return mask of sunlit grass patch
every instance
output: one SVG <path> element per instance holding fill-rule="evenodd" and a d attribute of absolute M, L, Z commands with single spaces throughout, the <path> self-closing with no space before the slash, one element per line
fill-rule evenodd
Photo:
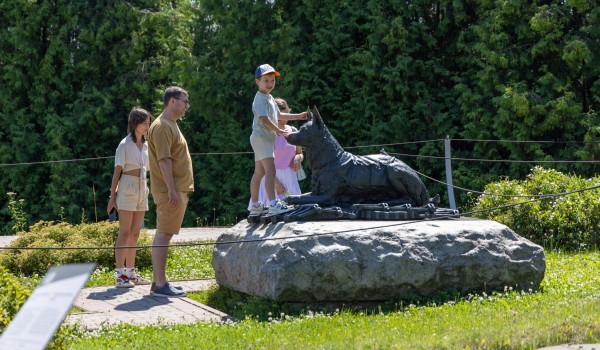
<path fill-rule="evenodd" d="M 214 278 L 214 271 L 211 265 L 213 245 L 205 242 L 198 242 L 195 246 L 193 242 L 188 246 L 174 246 L 169 249 L 169 255 L 167 261 L 167 275 L 170 280 L 183 280 L 209 278 Z M 85 287 L 108 286 L 115 283 L 115 270 L 101 267 L 99 267 L 94 272 Z M 151 279 L 152 275 L 152 267 L 147 267 L 136 271 L 146 278 Z"/>
<path fill-rule="evenodd" d="M 575 253 L 547 252 L 547 268 L 545 278 L 539 291 L 507 289 L 497 292 L 414 300 L 394 300 L 377 304 L 309 303 L 278 303 L 216 286 L 204 292 L 192 293 L 188 296 L 237 317 L 237 322 L 171 326 L 121 327 L 117 333 L 111 328 L 89 334 L 80 333 L 69 348 L 76 349 L 103 348 L 127 348 L 162 349 L 162 343 L 177 348 L 273 348 L 300 349 L 313 348 L 336 349 L 359 348 L 432 349 L 531 349 L 563 343 L 600 343 L 600 251 Z M 143 341 L 124 344 L 120 341 L 122 332 L 138 334 L 135 338 Z M 206 264 L 209 269 L 211 259 L 199 258 L 206 252 L 198 252 L 196 261 L 184 264 Z M 197 255 L 191 253 L 173 255 L 173 263 L 177 264 L 176 259 L 193 259 Z"/>

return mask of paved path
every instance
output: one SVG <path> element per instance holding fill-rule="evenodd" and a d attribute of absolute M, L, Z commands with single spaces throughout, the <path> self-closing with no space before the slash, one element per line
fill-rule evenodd
<path fill-rule="evenodd" d="M 203 241 L 209 240 L 212 241 L 216 240 L 220 234 L 226 231 L 230 227 L 197 227 L 195 228 L 182 228 L 179 234 L 173 236 L 172 242 L 180 242 Z M 4 247 L 9 245 L 10 243 L 18 238 L 18 236 L 11 235 L 13 236 L 0 236 L 0 247 Z M 154 229 L 148 229 L 148 234 L 154 235 L 155 231 Z"/>
<path fill-rule="evenodd" d="M 155 297 L 150 295 L 150 285 L 128 288 L 104 287 L 84 288 L 76 299 L 74 306 L 80 308 L 86 312 L 69 314 L 64 321 L 65 324 L 79 324 L 88 329 L 98 329 L 104 326 L 109 326 L 121 323 L 136 325 L 149 325 L 186 324 L 198 322 L 223 322 L 232 318 L 228 315 L 188 298 L 173 298 Z M 206 290 L 214 283 L 214 279 L 176 282 L 188 292 Z"/>
<path fill-rule="evenodd" d="M 220 322 L 228 320 L 231 316 L 188 298 L 172 298 L 154 297 L 150 295 L 150 286 L 137 286 L 133 288 L 118 288 L 111 286 L 107 287 L 84 288 L 73 305 L 85 311 L 85 313 L 69 314 L 64 323 L 71 324 L 77 323 L 89 329 L 97 329 L 104 325 L 112 325 L 122 323 L 142 325 L 155 324 L 184 324 L 198 322 Z M 200 228 L 182 228 L 179 234 L 173 237 L 172 242 L 214 241 L 229 227 L 202 227 Z M 214 283 L 214 279 L 176 282 L 188 292 L 206 290 Z M 148 233 L 152 235 L 156 232 L 149 228 Z"/>
<path fill-rule="evenodd" d="M 18 236 L 0 236 L 0 247 L 4 247 L 9 245 L 10 243 L 18 238 Z"/>
<path fill-rule="evenodd" d="M 179 234 L 173 236 L 172 242 L 180 242 L 203 241 L 215 241 L 222 233 L 226 231 L 230 227 L 196 227 L 194 228 L 182 228 Z M 148 229 L 148 234 L 154 235 L 155 231 L 154 229 Z"/>
<path fill-rule="evenodd" d="M 64 324 L 79 324 L 88 329 L 97 329 L 102 327 L 121 323 L 142 325 L 157 324 L 181 324 L 199 322 L 221 322 L 232 318 L 226 314 L 188 298 L 173 298 L 155 297 L 150 295 L 150 285 L 131 288 L 117 288 L 113 286 L 83 288 L 73 305 L 85 311 L 85 312 L 70 314 L 65 318 Z M 173 236 L 172 242 L 213 241 L 217 239 L 219 235 L 228 229 L 228 227 L 203 227 L 199 228 L 183 228 L 178 235 Z M 206 280 L 183 281 L 175 283 L 182 286 L 186 292 L 191 292 L 205 290 L 215 283 L 211 278 Z M 14 236 L 0 236 L 0 246 L 7 246 L 18 237 Z M 152 235 L 156 232 L 149 228 L 148 232 Z"/>

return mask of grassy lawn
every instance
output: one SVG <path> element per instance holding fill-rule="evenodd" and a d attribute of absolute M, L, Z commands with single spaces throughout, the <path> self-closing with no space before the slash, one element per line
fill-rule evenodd
<path fill-rule="evenodd" d="M 170 280 L 182 280 L 206 278 L 214 278 L 214 271 L 211 265 L 213 245 L 209 245 L 176 247 L 170 248 L 169 255 L 167 262 L 167 275 Z M 114 269 L 96 269 L 85 287 L 106 286 L 114 284 Z M 152 275 L 151 267 L 137 271 L 146 278 L 151 279 Z"/>
<path fill-rule="evenodd" d="M 75 333 L 76 337 L 69 343 L 68 349 L 201 349 L 222 348 L 245 349 L 340 349 L 355 348 L 378 349 L 531 349 L 565 343 L 600 343 L 600 251 L 576 253 L 547 252 L 547 270 L 541 289 L 536 292 L 509 290 L 476 295 L 456 296 L 424 300 L 397 300 L 379 304 L 355 305 L 277 303 L 218 287 L 201 293 L 191 293 L 189 297 L 237 317 L 237 322 L 226 324 L 204 324 L 173 326 L 134 327 L 127 325 L 113 327 L 90 333 Z M 170 279 L 182 279 L 214 277 L 210 262 L 212 247 L 173 248 L 168 268 Z M 112 284 L 112 273 L 108 271 L 95 273 L 88 285 Z"/>

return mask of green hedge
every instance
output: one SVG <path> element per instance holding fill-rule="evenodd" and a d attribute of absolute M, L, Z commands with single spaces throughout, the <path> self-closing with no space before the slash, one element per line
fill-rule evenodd
<path fill-rule="evenodd" d="M 42 221 L 30 227 L 28 232 L 22 232 L 19 238 L 11 243 L 11 247 L 26 247 L 39 248 L 43 247 L 58 248 L 93 247 L 113 247 L 119 232 L 118 223 L 101 222 L 97 223 L 73 225 L 66 223 L 56 223 Z M 37 249 L 35 250 L 6 250 L 0 256 L 0 263 L 13 273 L 30 276 L 34 274 L 44 275 L 51 266 L 71 263 L 94 262 L 101 267 L 114 268 L 115 264 L 114 249 L 69 249 L 63 250 Z M 151 266 L 151 249 L 138 249 L 136 257 L 136 267 L 141 268 Z M 142 230 L 137 244 L 145 246 L 153 244 L 146 230 Z"/>
<path fill-rule="evenodd" d="M 4 332 L 5 329 L 32 292 L 20 283 L 17 278 L 10 273 L 7 269 L 0 265 L 0 334 Z"/>
<path fill-rule="evenodd" d="M 29 287 L 25 286 L 21 281 L 12 274 L 4 267 L 0 265 L 0 334 L 2 334 L 23 305 L 32 292 Z M 67 340 L 71 337 L 73 332 L 76 330 L 74 326 L 61 326 L 48 344 L 47 349 L 52 350 L 66 349 Z"/>
<path fill-rule="evenodd" d="M 508 226 L 521 235 L 548 248 L 574 250 L 586 249 L 600 245 L 600 189 L 585 190 L 599 185 L 600 181 L 600 176 L 586 179 L 575 175 L 567 175 L 552 169 L 546 169 L 539 167 L 535 167 L 528 176 L 526 180 L 506 180 L 489 184 L 485 188 L 485 194 L 479 197 L 474 207 L 475 216 L 500 222 Z M 558 194 L 567 192 L 574 192 L 567 195 L 553 196 L 543 199 L 529 197 L 536 196 Z M 495 208 L 500 206 L 508 206 L 504 208 Z"/>
<path fill-rule="evenodd" d="M 377 153 L 384 143 L 386 152 L 399 157 L 420 172 L 436 179 L 444 179 L 443 138 L 452 138 L 452 158 L 514 161 L 494 162 L 453 161 L 453 182 L 477 191 L 502 175 L 522 179 L 531 166 L 513 160 L 599 160 L 600 90 L 600 6 L 597 1 L 459 1 L 453 0 L 361 1 L 281 0 L 276 1 L 182 0 L 144 0 L 108 2 L 66 1 L 0 1 L 0 21 L 4 28 L 0 35 L 0 125 L 0 234 L 12 234 L 14 225 L 61 218 L 72 223 L 81 222 L 81 217 L 107 219 L 105 211 L 113 171 L 115 148 L 126 134 L 127 114 L 133 105 L 144 106 L 157 118 L 162 109 L 162 91 L 174 83 L 188 90 L 191 107 L 179 124 L 192 152 L 195 184 L 183 225 L 234 223 L 245 216 L 254 164 L 249 139 L 252 117 L 251 106 L 256 90 L 253 72 L 258 64 L 269 63 L 282 73 L 272 94 L 286 98 L 294 112 L 316 104 L 332 132 L 344 147 L 375 145 L 354 150 L 360 154 Z M 560 171 L 575 171 L 584 177 L 597 173 L 600 163 L 550 164 Z M 443 203 L 448 201 L 442 184 L 426 181 L 431 194 L 441 193 Z M 17 199 L 21 210 L 17 216 L 5 203 Z M 146 226 L 154 225 L 156 214 L 152 209 L 146 213 Z M 465 202 L 465 192 L 456 192 L 458 206 Z M 309 181 L 303 181 L 303 192 L 310 192 Z"/>

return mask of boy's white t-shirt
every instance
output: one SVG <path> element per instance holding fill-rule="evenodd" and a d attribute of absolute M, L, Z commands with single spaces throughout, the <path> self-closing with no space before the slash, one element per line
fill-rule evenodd
<path fill-rule="evenodd" d="M 269 94 L 265 94 L 257 90 L 252 106 L 252 110 L 254 115 L 252 130 L 253 135 L 263 138 L 265 141 L 274 142 L 276 133 L 264 126 L 258 119 L 262 116 L 266 116 L 276 125 L 278 125 L 278 108 L 274 98 Z"/>

